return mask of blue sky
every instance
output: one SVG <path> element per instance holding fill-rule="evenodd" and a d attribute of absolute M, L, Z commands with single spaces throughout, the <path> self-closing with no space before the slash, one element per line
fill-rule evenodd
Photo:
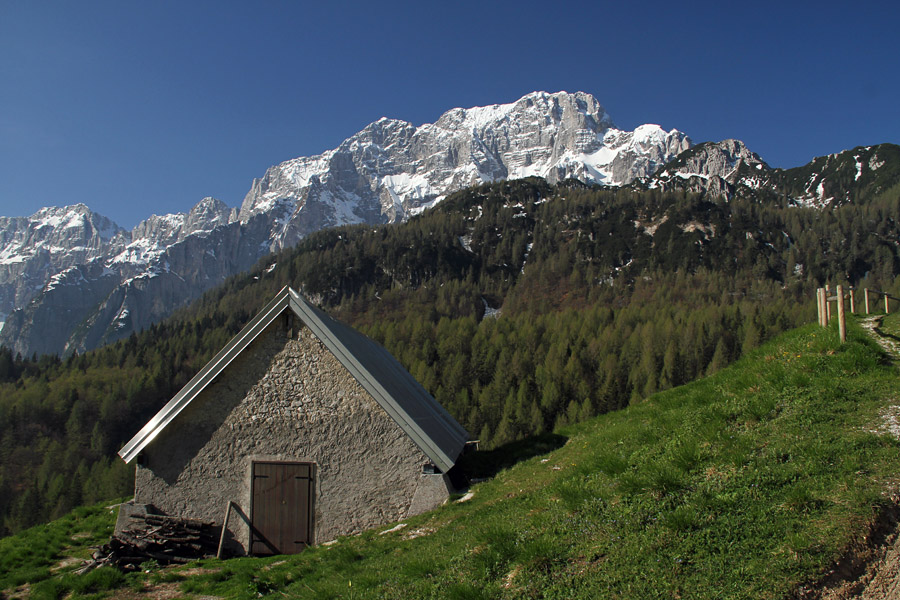
<path fill-rule="evenodd" d="M 686 132 L 695 142 L 738 137 L 773 166 L 796 167 L 815 157 L 860 145 L 900 141 L 900 52 L 896 39 L 900 10 L 896 2 L 600 2 L 459 1 L 455 2 L 248 2 L 152 1 L 69 2 L 0 0 L 0 216 L 30 215 L 41 206 L 81 203 L 129 228 L 152 213 L 185 211 L 207 194 L 234 206 L 239 205 L 253 180 L 279 161 L 326 151 L 381 116 L 431 123 L 450 108 L 511 102 L 533 90 L 593 93 L 621 129 L 651 122 Z"/>

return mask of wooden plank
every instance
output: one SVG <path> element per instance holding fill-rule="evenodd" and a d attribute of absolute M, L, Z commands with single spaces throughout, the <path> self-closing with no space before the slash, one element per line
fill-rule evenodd
<path fill-rule="evenodd" d="M 312 465 L 305 463 L 254 463 L 252 470 L 253 474 L 252 507 L 253 542 L 251 546 L 251 553 L 260 554 L 281 553 L 286 554 L 300 552 L 311 543 L 311 531 Z"/>
<path fill-rule="evenodd" d="M 224 542 L 228 528 L 229 520 L 231 509 L 234 504 L 230 499 L 227 504 L 218 546 L 216 556 L 218 559 L 222 559 L 223 555 Z"/>
<path fill-rule="evenodd" d="M 277 547 L 271 537 L 274 531 L 273 523 L 275 518 L 274 509 L 274 493 L 277 486 L 275 469 L 274 465 L 267 463 L 255 463 L 253 467 L 253 513 L 251 517 L 252 523 L 255 530 L 255 537 L 263 538 L 253 545 L 253 553 L 277 553 Z"/>

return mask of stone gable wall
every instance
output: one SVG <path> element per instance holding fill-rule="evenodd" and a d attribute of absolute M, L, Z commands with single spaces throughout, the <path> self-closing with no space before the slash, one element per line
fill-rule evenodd
<path fill-rule="evenodd" d="M 165 513 L 222 523 L 228 500 L 234 501 L 250 519 L 250 464 L 257 459 L 315 463 L 313 538 L 318 543 L 394 521 L 439 505 L 449 494 L 443 477 L 422 474 L 429 459 L 326 348 L 307 328 L 294 318 L 294 336 L 289 339 L 286 316 L 280 316 L 145 448 L 143 466 L 137 466 L 135 504 L 152 504 Z M 249 528 L 240 515 L 230 515 L 231 549 L 244 554 L 249 547 Z"/>

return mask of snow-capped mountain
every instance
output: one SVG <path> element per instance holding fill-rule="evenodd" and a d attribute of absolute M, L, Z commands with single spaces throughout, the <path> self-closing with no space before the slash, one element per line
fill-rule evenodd
<path fill-rule="evenodd" d="M 731 139 L 718 142 L 707 142 L 699 144 L 682 153 L 649 178 L 634 181 L 635 186 L 667 190 L 682 189 L 731 198 L 736 195 L 756 194 L 758 190 L 766 190 L 786 199 L 798 206 L 810 206 L 822 209 L 865 198 L 871 198 L 891 188 L 900 178 L 900 147 L 890 144 L 862 147 L 815 158 L 807 165 L 789 169 L 773 168 L 738 140 Z"/>
<path fill-rule="evenodd" d="M 552 182 L 569 178 L 617 186 L 649 175 L 692 145 L 688 137 L 677 130 L 665 131 L 657 125 L 643 125 L 630 132 L 617 129 L 603 107 L 589 93 L 531 93 L 513 103 L 447 111 L 434 122 L 417 126 L 400 120 L 381 118 L 332 149 L 317 156 L 296 158 L 270 168 L 261 179 L 255 179 L 239 210 L 211 198 L 204 199 L 189 212 L 150 217 L 128 232 L 82 205 L 43 209 L 30 217 L 0 218 L 0 321 L 7 321 L 0 332 L 0 343 L 24 354 L 81 351 L 128 335 L 158 320 L 232 274 L 245 270 L 267 253 L 290 246 L 312 231 L 339 224 L 399 222 L 437 203 L 452 192 L 474 184 L 538 175 Z"/>
<path fill-rule="evenodd" d="M 797 204 L 823 208 L 855 201 L 861 197 L 872 197 L 885 192 L 896 184 L 900 174 L 900 147 L 889 143 L 872 146 L 858 147 L 845 151 L 816 158 L 805 166 L 784 171 L 776 170 L 778 174 L 777 183 L 780 190 Z"/>
<path fill-rule="evenodd" d="M 86 263 L 103 255 L 116 237 L 125 232 L 109 219 L 93 213 L 83 204 L 61 208 L 44 208 L 30 217 L 0 217 L 0 323 L 15 309 L 27 305 L 43 288 L 53 276 L 73 266 Z"/>
<path fill-rule="evenodd" d="M 194 235 L 204 236 L 219 226 L 229 224 L 235 220 L 236 211 L 215 198 L 207 197 L 202 200 L 187 213 L 166 214 L 161 216 L 153 215 L 138 224 L 128 237 L 128 243 L 122 245 L 122 240 L 112 246 L 116 254 L 108 259 L 108 266 L 120 265 L 126 269 L 138 269 L 138 273 L 156 261 L 169 247 Z"/>
<path fill-rule="evenodd" d="M 187 213 L 152 216 L 128 232 L 82 205 L 44 209 L 29 217 L 0 220 L 0 240 L 4 245 L 0 258 L 0 311 L 6 319 L 0 334 L 0 342 L 23 354 L 80 351 L 124 336 L 169 314 L 171 310 L 229 275 L 248 268 L 260 257 L 260 239 L 268 231 L 262 218 L 242 226 L 236 222 L 237 211 L 212 198 L 205 198 Z"/>
<path fill-rule="evenodd" d="M 240 209 L 240 221 L 262 213 L 277 212 L 272 231 L 273 249 L 292 245 L 304 235 L 327 226 L 400 221 L 439 202 L 449 193 L 479 183 L 538 175 L 552 182 L 573 177 L 587 182 L 620 185 L 651 174 L 692 144 L 687 136 L 676 130 L 667 132 L 656 125 L 643 125 L 632 131 L 617 130 L 601 105 L 590 94 L 535 92 L 509 104 L 446 111 L 436 122 L 417 127 L 405 121 L 382 118 L 343 142 L 338 148 L 313 157 L 296 158 L 270 168 L 262 179 L 255 180 Z"/>

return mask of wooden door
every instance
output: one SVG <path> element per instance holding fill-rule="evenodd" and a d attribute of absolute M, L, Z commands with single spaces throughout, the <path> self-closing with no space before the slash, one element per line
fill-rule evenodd
<path fill-rule="evenodd" d="M 251 533 L 251 554 L 290 554 L 299 552 L 312 543 L 313 465 L 309 463 L 254 462 L 252 466 Z"/>

